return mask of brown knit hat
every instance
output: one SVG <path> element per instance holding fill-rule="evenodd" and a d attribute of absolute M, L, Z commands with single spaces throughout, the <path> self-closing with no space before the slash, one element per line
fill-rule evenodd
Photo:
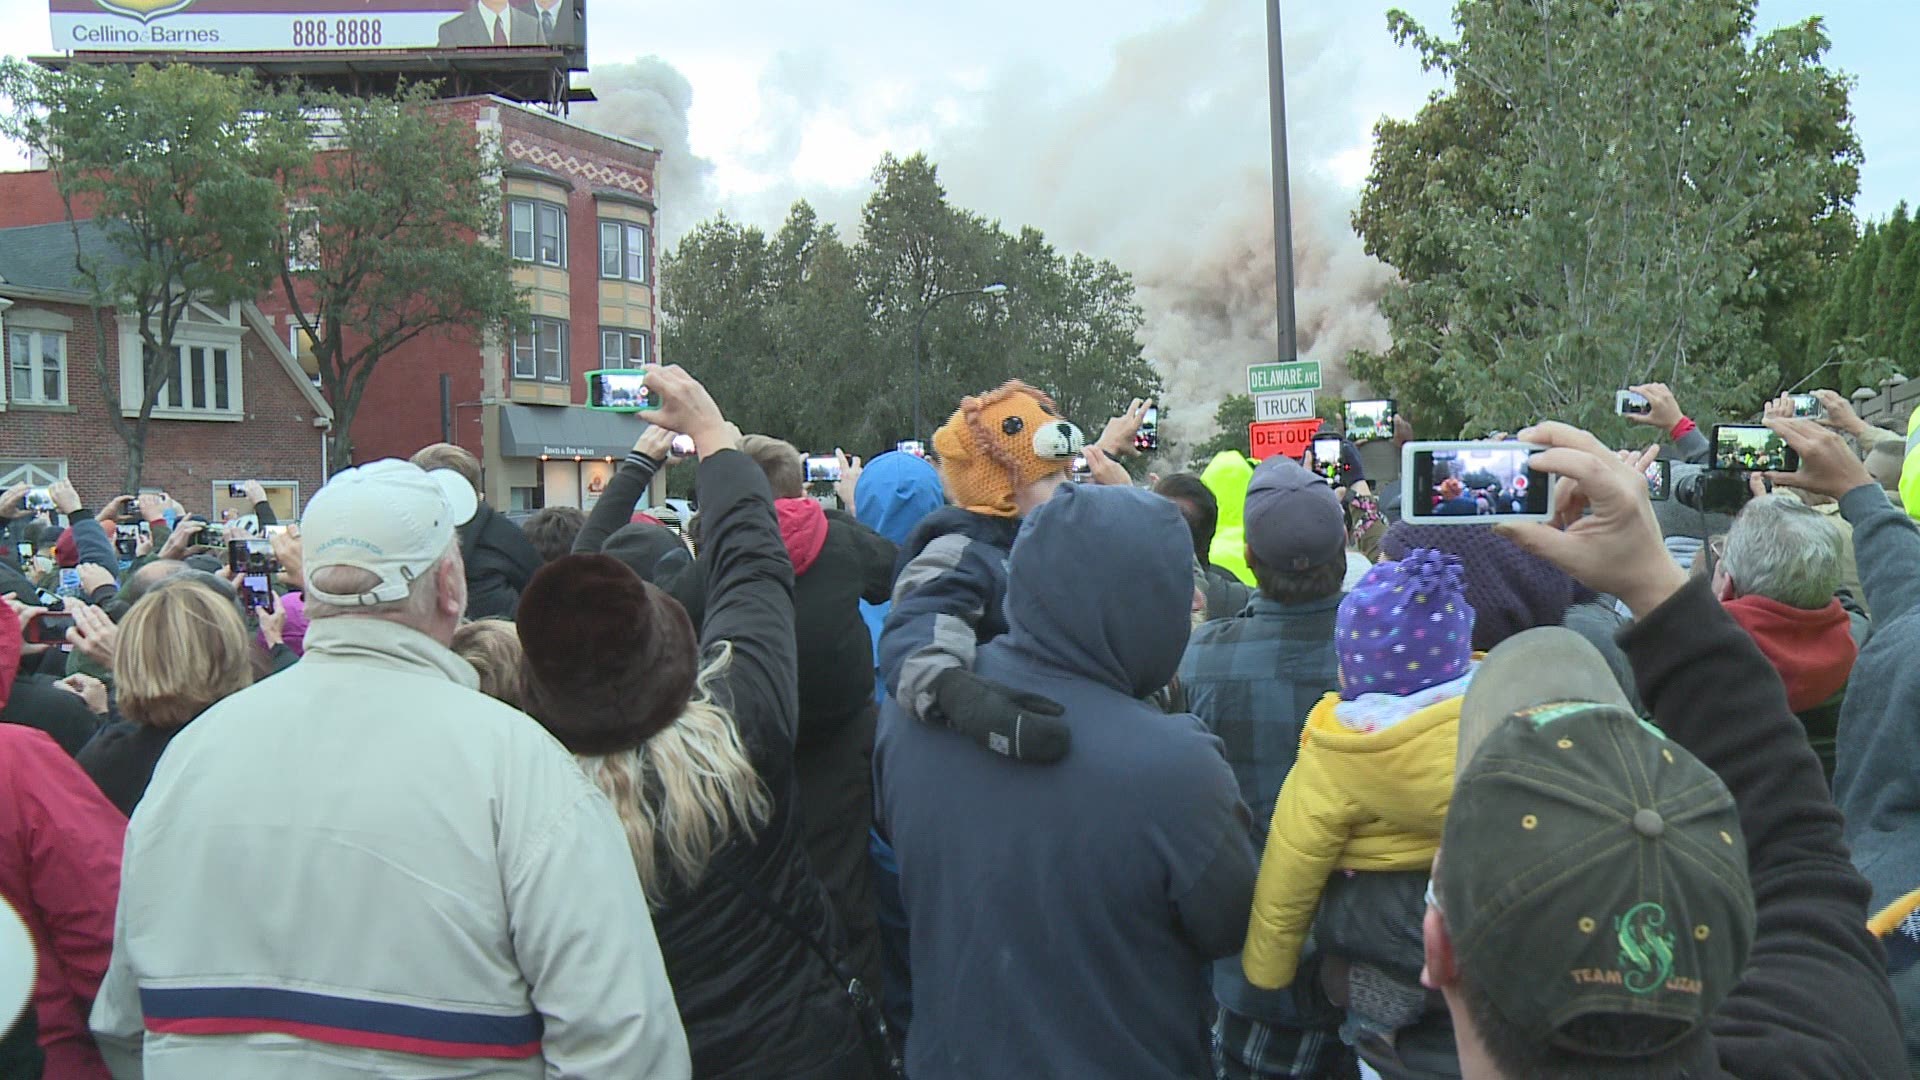
<path fill-rule="evenodd" d="M 976 513 L 1001 517 L 1017 516 L 1014 492 L 1055 473 L 1065 472 L 1084 447 L 1084 437 L 1078 428 L 1058 415 L 1051 397 L 1016 379 L 985 395 L 964 398 L 960 407 L 932 437 L 943 483 L 953 504 Z"/>
<path fill-rule="evenodd" d="M 618 559 L 602 554 L 572 554 L 547 564 L 535 573 L 521 597 L 515 619 L 525 659 L 521 673 L 521 706 L 575 754 L 608 755 L 639 746 L 682 715 L 695 689 L 699 646 L 685 609 L 667 593 L 642 579 Z"/>

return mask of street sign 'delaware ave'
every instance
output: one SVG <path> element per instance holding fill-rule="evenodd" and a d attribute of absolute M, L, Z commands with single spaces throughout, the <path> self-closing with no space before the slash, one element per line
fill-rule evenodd
<path fill-rule="evenodd" d="M 1321 375 L 1319 361 L 1291 361 L 1293 362 L 1252 365 L 1248 370 L 1248 393 L 1254 395 L 1321 389 Z"/>

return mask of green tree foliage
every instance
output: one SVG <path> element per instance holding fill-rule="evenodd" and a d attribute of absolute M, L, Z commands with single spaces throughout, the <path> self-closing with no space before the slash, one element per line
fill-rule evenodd
<path fill-rule="evenodd" d="M 334 411 L 328 459 L 343 468 L 352 463 L 352 424 L 367 383 L 382 358 L 428 331 L 480 333 L 523 325 L 529 313 L 523 291 L 513 284 L 507 248 L 501 242 L 497 150 L 476 142 L 471 126 L 432 106 L 433 93 L 416 85 L 392 97 L 316 94 L 307 98 L 308 115 L 327 118 L 321 153 L 307 155 L 288 180 L 292 212 L 275 245 L 276 278 L 316 358 L 322 393 Z"/>
<path fill-rule="evenodd" d="M 1157 395 L 1161 385 L 1135 338 L 1142 319 L 1130 276 L 1106 261 L 1060 254 L 1033 228 L 1014 233 L 950 203 L 930 160 L 887 156 L 875 171 L 876 190 L 862 211 L 859 238 L 850 245 L 805 202 L 797 203 L 774 235 L 721 217 L 696 226 L 663 261 L 663 358 L 699 374 L 742 427 L 778 435 L 809 451 L 878 452 L 913 434 L 914 328 L 933 297 L 1004 282 L 1006 296 L 959 295 L 927 312 L 920 386 L 924 436 L 943 421 L 963 395 L 984 391 L 1010 378 L 1021 378 L 1052 393 L 1064 412 L 1093 433 L 1133 397 Z"/>
<path fill-rule="evenodd" d="M 1412 120 L 1379 123 L 1371 171 L 1354 223 L 1369 251 L 1395 267 L 1402 279 L 1383 302 L 1396 342 L 1388 352 L 1352 356 L 1354 373 L 1400 400 L 1424 436 L 1514 427 L 1549 416 L 1612 430 L 1612 390 L 1633 382 L 1664 380 L 1704 413 L 1743 413 L 1805 365 L 1806 336 L 1822 268 L 1849 248 L 1859 155 L 1847 106 L 1847 79 L 1820 65 L 1828 43 L 1818 19 L 1755 37 L 1752 0 L 1668 4 L 1642 0 L 1462 0 L 1455 11 L 1459 40 L 1442 40 L 1398 10 L 1388 16 L 1395 36 L 1453 81 Z"/>
<path fill-rule="evenodd" d="M 1868 225 L 1850 257 L 1834 266 L 1827 276 L 1828 290 L 1815 316 L 1809 337 L 1807 363 L 1812 366 L 1831 364 L 1835 371 L 1821 380 L 1822 385 L 1838 387 L 1844 393 L 1851 387 L 1876 385 L 1878 380 L 1895 371 L 1920 373 L 1920 222 L 1911 221 L 1907 205 L 1902 202 L 1887 221 Z"/>
<path fill-rule="evenodd" d="M 114 423 L 128 450 L 127 490 L 138 490 L 151 418 L 171 366 L 175 333 L 196 302 L 217 310 L 255 298 L 274 280 L 274 248 L 285 225 L 284 185 L 288 174 L 309 151 L 297 103 L 244 77 L 232 77 L 189 66 L 76 66 L 57 73 L 9 60 L 0 69 L 0 91 L 8 100 L 6 131 L 47 156 L 74 232 L 77 276 L 93 294 L 98 341 L 109 341 L 101 309 L 111 309 L 132 322 L 143 349 L 143 388 L 134 417 L 123 417 L 119 367 L 110 349 L 96 350 L 94 360 Z M 105 237 L 105 247 L 83 243 L 78 220 L 91 218 Z"/>
<path fill-rule="evenodd" d="M 1215 433 L 1209 440 L 1195 447 L 1191 455 L 1192 469 L 1200 471 L 1215 454 L 1231 450 L 1246 455 L 1250 454 L 1249 428 L 1257 414 L 1252 396 L 1241 394 L 1227 396 L 1217 408 L 1214 419 Z"/>

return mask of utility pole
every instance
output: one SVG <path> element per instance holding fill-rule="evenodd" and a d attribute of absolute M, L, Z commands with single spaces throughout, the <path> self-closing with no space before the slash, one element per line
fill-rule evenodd
<path fill-rule="evenodd" d="M 1292 361 L 1298 358 L 1294 285 L 1282 40 L 1279 7 L 1281 0 L 1265 0 L 1268 28 L 1272 163 L 1272 192 L 1274 213 L 1275 269 L 1279 361 Z"/>

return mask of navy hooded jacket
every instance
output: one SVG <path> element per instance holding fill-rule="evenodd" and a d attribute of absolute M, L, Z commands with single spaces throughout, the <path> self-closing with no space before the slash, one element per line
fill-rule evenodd
<path fill-rule="evenodd" d="M 1166 715 L 1143 700 L 1172 678 L 1187 642 L 1193 584 L 1191 539 L 1173 503 L 1135 489 L 1068 486 L 1028 518 L 1007 562 L 1006 635 L 979 648 L 975 670 L 985 678 L 1060 702 L 1073 750 L 1059 763 L 1041 767 L 983 752 L 962 734 L 914 720 L 892 701 L 883 710 L 875 761 L 880 813 L 895 845 L 909 918 L 915 995 L 906 1064 L 916 1080 L 999 1076 L 1172 1078 L 1211 1075 L 1205 1029 L 1208 961 L 1237 952 L 1245 933 L 1257 861 L 1249 836 L 1249 818 L 1219 741 L 1193 715 Z"/>

